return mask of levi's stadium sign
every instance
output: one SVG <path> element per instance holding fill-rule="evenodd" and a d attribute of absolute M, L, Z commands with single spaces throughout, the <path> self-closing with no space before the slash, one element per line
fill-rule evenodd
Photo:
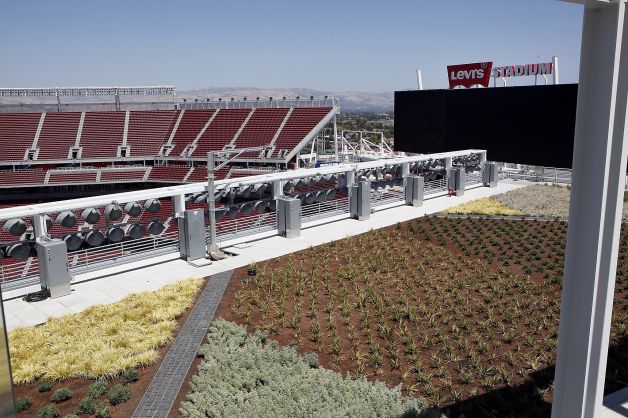
<path fill-rule="evenodd" d="M 491 77 L 498 78 L 528 76 L 552 74 L 554 69 L 552 62 L 498 67 L 493 68 L 493 62 L 483 62 L 479 63 L 473 63 L 447 66 L 450 90 L 456 87 L 464 87 L 468 88 L 479 85 L 488 88 Z"/>
<path fill-rule="evenodd" d="M 490 80 L 493 62 L 482 62 L 480 63 L 475 63 L 447 66 L 450 89 L 460 86 L 466 87 L 468 88 L 477 85 L 488 87 Z"/>
<path fill-rule="evenodd" d="M 497 78 L 502 77 L 524 76 L 537 75 L 552 74 L 553 70 L 553 64 L 550 62 L 546 63 L 531 64 L 521 65 L 499 67 L 496 67 L 493 71 L 493 76 Z"/>

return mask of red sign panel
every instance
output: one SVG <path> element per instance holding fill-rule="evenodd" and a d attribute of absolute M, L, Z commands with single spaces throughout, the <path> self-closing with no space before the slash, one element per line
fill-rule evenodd
<path fill-rule="evenodd" d="M 490 80 L 493 62 L 483 62 L 481 63 L 475 63 L 447 66 L 450 89 L 452 89 L 458 86 L 462 86 L 468 88 L 477 85 L 488 87 Z"/>

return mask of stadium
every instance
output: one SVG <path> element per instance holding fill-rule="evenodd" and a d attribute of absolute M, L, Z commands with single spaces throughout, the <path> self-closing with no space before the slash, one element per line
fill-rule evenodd
<path fill-rule="evenodd" d="M 184 98 L 174 85 L 154 85 L 0 88 L 0 284 L 4 338 L 0 358 L 0 412 L 2 416 L 73 417 L 365 416 L 406 417 L 622 417 L 628 408 L 628 307 L 626 133 L 628 91 L 625 1 L 583 0 L 584 16 L 579 83 L 560 83 L 557 57 L 536 64 L 496 65 L 491 61 L 447 66 L 449 89 L 424 89 L 419 70 L 416 89 L 394 91 L 394 138 L 386 138 L 382 130 L 339 128 L 344 100 L 331 95 Z"/>

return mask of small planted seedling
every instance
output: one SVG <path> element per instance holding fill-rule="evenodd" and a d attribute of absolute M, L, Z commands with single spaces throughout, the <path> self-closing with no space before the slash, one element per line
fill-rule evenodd
<path fill-rule="evenodd" d="M 79 402 L 79 404 L 77 408 L 77 414 L 80 415 L 92 415 L 96 413 L 97 409 L 96 401 L 90 397 L 89 396 L 84 398 Z"/>
<path fill-rule="evenodd" d="M 73 393 L 70 389 L 66 388 L 60 388 L 55 391 L 51 397 L 51 400 L 56 403 L 58 403 L 71 399 L 73 395 Z"/>
<path fill-rule="evenodd" d="M 117 405 L 125 402 L 130 399 L 130 388 L 128 385 L 116 384 L 109 392 L 109 400 L 112 405 Z"/>
<path fill-rule="evenodd" d="M 136 369 L 131 368 L 124 371 L 121 376 L 124 383 L 131 383 L 136 381 L 139 380 L 139 374 Z"/>
<path fill-rule="evenodd" d="M 96 418 L 110 418 L 111 414 L 110 412 L 109 405 L 108 405 L 104 403 L 101 403 L 97 405 L 97 409 L 95 415 Z"/>
<path fill-rule="evenodd" d="M 23 412 L 29 409 L 33 402 L 33 398 L 29 396 L 25 396 L 27 397 L 20 398 L 16 400 L 16 409 L 18 413 Z"/>
<path fill-rule="evenodd" d="M 89 387 L 88 393 L 87 395 L 93 399 L 96 399 L 103 395 L 107 390 L 108 386 L 107 382 L 103 381 L 99 381 L 92 383 Z"/>
<path fill-rule="evenodd" d="M 49 379 L 45 378 L 41 378 L 38 382 L 37 388 L 38 392 L 47 392 L 51 390 L 52 388 L 52 383 Z"/>
<path fill-rule="evenodd" d="M 59 416 L 59 411 L 55 406 L 51 405 L 47 405 L 39 409 L 37 413 L 37 418 L 55 418 Z"/>

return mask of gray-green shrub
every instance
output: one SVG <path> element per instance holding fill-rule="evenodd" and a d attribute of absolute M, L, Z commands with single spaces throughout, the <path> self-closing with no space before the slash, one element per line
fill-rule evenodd
<path fill-rule="evenodd" d="M 424 400 L 402 396 L 400 387 L 389 389 L 383 382 L 369 382 L 365 379 L 343 378 L 340 374 L 320 368 L 312 368 L 309 362 L 298 356 L 295 347 L 279 348 L 275 341 L 269 340 L 264 345 L 257 336 L 248 336 L 244 327 L 222 320 L 215 320 L 208 335 L 208 343 L 202 346 L 199 352 L 204 358 L 191 382 L 191 390 L 179 411 L 186 417 L 221 416 L 256 417 L 323 417 L 327 418 L 342 417 L 441 417 L 440 413 L 427 409 Z"/>
<path fill-rule="evenodd" d="M 94 399 L 96 399 L 103 395 L 107 390 L 108 388 L 108 383 L 104 381 L 97 381 L 91 384 L 90 384 L 87 395 L 88 396 Z"/>
<path fill-rule="evenodd" d="M 55 418 L 59 416 L 59 411 L 55 406 L 51 405 L 47 405 L 39 409 L 37 413 L 37 417 L 40 418 Z"/>
<path fill-rule="evenodd" d="M 91 415 L 95 414 L 97 410 L 97 406 L 95 400 L 90 397 L 89 396 L 84 398 L 79 402 L 78 408 L 77 406 L 77 414 L 80 415 Z"/>
<path fill-rule="evenodd" d="M 121 376 L 124 383 L 131 383 L 136 381 L 139 380 L 139 374 L 136 369 L 131 368 L 124 371 L 123 371 Z"/>
<path fill-rule="evenodd" d="M 116 405 L 128 401 L 130 398 L 130 389 L 128 385 L 116 384 L 109 392 L 109 398 L 111 405 Z"/>
<path fill-rule="evenodd" d="M 95 416 L 97 418 L 110 418 L 111 414 L 110 413 L 109 405 L 105 404 L 106 403 L 102 403 L 97 406 L 97 410 Z"/>
<path fill-rule="evenodd" d="M 40 392 L 46 392 L 51 390 L 52 388 L 52 383 L 49 379 L 45 378 L 42 377 L 38 382 L 37 388 L 39 393 Z"/>
<path fill-rule="evenodd" d="M 27 396 L 22 398 L 18 398 L 16 401 L 16 408 L 18 413 L 23 412 L 29 409 L 33 402 L 33 398 L 29 396 Z"/>
<path fill-rule="evenodd" d="M 73 393 L 70 389 L 66 388 L 60 388 L 55 391 L 51 397 L 51 400 L 56 403 L 59 403 L 72 398 L 73 394 Z"/>

